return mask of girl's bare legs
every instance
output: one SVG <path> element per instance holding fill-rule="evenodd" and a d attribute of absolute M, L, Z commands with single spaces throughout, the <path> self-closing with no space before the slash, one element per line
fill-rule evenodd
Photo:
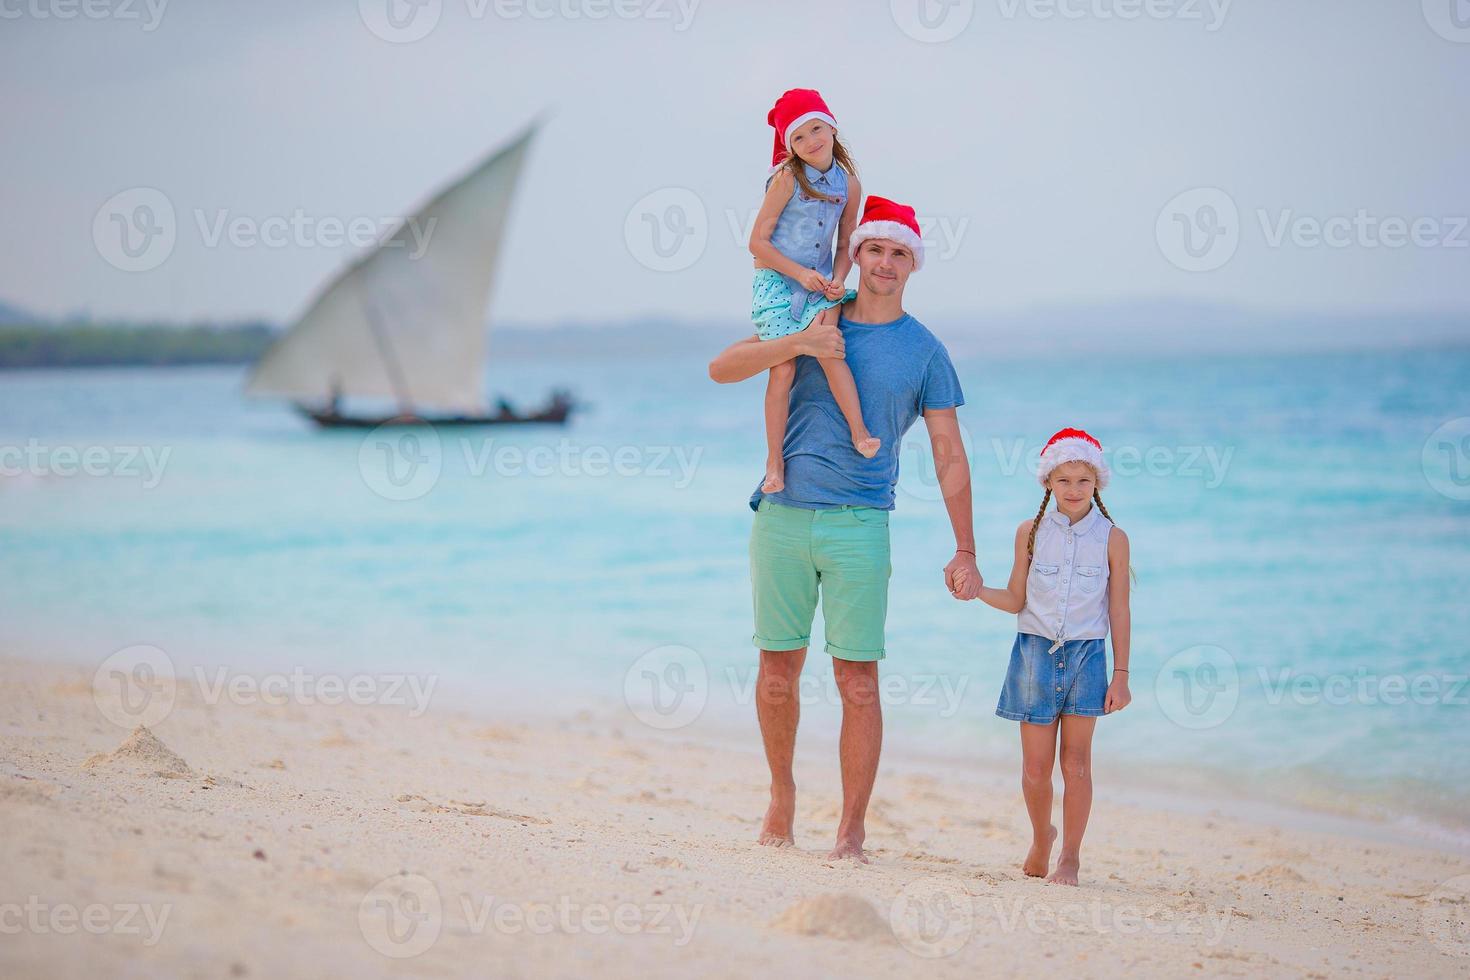
<path fill-rule="evenodd" d="M 860 401 L 852 374 L 842 358 L 818 358 L 835 399 L 849 426 L 852 442 L 856 450 L 867 459 L 875 456 L 881 446 L 881 440 L 870 434 L 862 417 Z M 823 311 L 815 322 L 836 323 L 838 316 L 838 309 L 834 307 Z"/>
<path fill-rule="evenodd" d="M 1047 725 L 1020 722 L 1023 767 L 1022 788 L 1033 831 L 1033 841 L 1022 867 L 1027 876 L 1042 877 L 1047 874 L 1050 854 L 1057 832 L 1051 821 L 1053 797 L 1052 773 L 1055 756 L 1058 723 L 1054 721 Z"/>
<path fill-rule="evenodd" d="M 1080 860 L 1080 848 L 1088 820 L 1092 798 L 1090 752 L 1096 721 L 1095 717 L 1063 715 L 1060 720 L 1060 762 L 1064 783 L 1063 820 L 1063 838 L 1061 851 L 1055 871 L 1047 880 L 1052 883 L 1077 885 Z"/>
<path fill-rule="evenodd" d="M 784 467 L 783 446 L 789 411 L 789 398 L 795 371 L 794 361 L 787 361 L 770 368 L 765 399 L 765 424 L 767 448 L 768 452 L 765 478 L 762 484 L 762 492 L 773 493 L 784 489 Z"/>

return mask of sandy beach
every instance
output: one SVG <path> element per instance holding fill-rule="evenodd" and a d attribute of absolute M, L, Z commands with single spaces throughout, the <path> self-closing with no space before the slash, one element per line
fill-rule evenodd
<path fill-rule="evenodd" d="M 180 683 L 171 712 L 151 729 L 124 731 L 99 711 L 90 669 L 0 660 L 0 813 L 3 817 L 0 973 L 8 977 L 181 976 L 631 976 L 890 976 L 917 969 L 936 976 L 1075 974 L 1079 976 L 1463 976 L 1470 964 L 1465 895 L 1470 859 L 1448 852 L 1099 799 L 1088 834 L 1080 888 L 1046 885 L 1019 872 L 1027 831 L 1018 789 L 994 773 L 939 775 L 885 756 L 868 822 L 869 866 L 826 860 L 840 796 L 835 758 L 809 738 L 798 744 L 798 846 L 780 851 L 754 846 L 766 775 L 752 728 L 749 751 L 652 731 L 627 717 L 578 716 L 532 724 L 433 708 L 417 717 L 402 707 L 211 703 L 196 686 Z"/>

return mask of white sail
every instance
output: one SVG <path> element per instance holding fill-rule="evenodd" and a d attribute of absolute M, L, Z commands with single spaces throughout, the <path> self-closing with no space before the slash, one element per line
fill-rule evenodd
<path fill-rule="evenodd" d="M 485 316 L 505 221 L 523 159 L 536 129 L 534 125 L 463 178 L 440 193 L 366 255 L 331 281 L 296 324 L 266 351 L 247 382 L 246 393 L 283 395 L 302 400 L 325 401 L 333 394 L 392 398 L 404 409 L 427 407 L 470 413 L 482 410 L 487 327 Z"/>

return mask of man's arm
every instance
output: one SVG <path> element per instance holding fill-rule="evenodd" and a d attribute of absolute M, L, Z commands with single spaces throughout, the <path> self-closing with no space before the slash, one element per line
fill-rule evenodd
<path fill-rule="evenodd" d="M 709 363 L 709 378 L 718 383 L 731 383 L 745 380 L 800 355 L 807 355 L 821 358 L 845 358 L 845 349 L 841 332 L 837 325 L 814 322 L 811 326 L 797 333 L 767 341 L 752 337 L 740 341 L 725 349 Z"/>
<path fill-rule="evenodd" d="M 956 542 L 955 556 L 944 568 L 945 584 L 957 599 L 968 600 L 976 598 L 983 583 L 976 561 L 973 528 L 971 482 L 967 455 L 961 437 L 955 408 L 925 410 L 924 417 L 930 438 L 937 475 Z"/>

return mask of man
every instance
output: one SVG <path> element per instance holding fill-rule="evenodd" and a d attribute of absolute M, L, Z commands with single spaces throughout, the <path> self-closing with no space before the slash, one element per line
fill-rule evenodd
<path fill-rule="evenodd" d="M 751 505 L 756 512 L 750 547 L 755 616 L 754 644 L 760 648 L 757 712 L 771 775 L 770 802 L 758 842 L 771 846 L 792 846 L 796 794 L 792 765 L 799 710 L 797 691 L 819 592 L 823 607 L 824 629 L 844 712 L 839 746 L 844 802 L 832 857 L 864 861 L 864 820 L 878 765 L 883 730 L 876 661 L 883 659 L 889 561 L 888 512 L 893 509 L 902 437 L 920 414 L 924 415 L 957 548 L 944 570 L 945 583 L 957 600 L 975 599 L 982 581 L 976 565 L 968 465 L 955 411 L 964 398 L 945 347 L 903 308 L 903 292 L 910 274 L 922 265 L 923 247 L 913 209 L 871 196 L 848 246 L 860 276 L 856 299 L 844 306 L 838 326 L 815 324 L 799 333 L 766 342 L 751 338 L 726 348 L 709 366 L 710 377 L 721 384 L 743 380 L 795 357 L 797 366 L 784 445 L 786 480 L 781 492 L 752 494 Z M 883 446 L 876 457 L 866 460 L 853 449 L 847 426 L 815 357 L 845 357 L 856 381 L 865 422 Z"/>

